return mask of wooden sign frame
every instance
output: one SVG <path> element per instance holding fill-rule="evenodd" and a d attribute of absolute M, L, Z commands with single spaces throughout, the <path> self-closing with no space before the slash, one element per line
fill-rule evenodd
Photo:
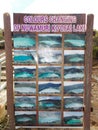
<path fill-rule="evenodd" d="M 58 128 L 66 128 L 66 129 L 67 130 L 67 128 L 72 128 L 71 129 L 77 128 L 77 130 L 79 129 L 90 130 L 90 117 L 91 107 L 90 103 L 91 99 L 91 84 L 92 60 L 92 46 L 93 28 L 93 22 L 94 16 L 92 14 L 88 14 L 87 17 L 86 32 L 85 33 L 86 37 L 85 42 L 86 40 L 85 57 L 85 66 L 84 76 L 85 74 L 84 83 L 84 109 L 83 107 L 84 113 L 84 117 L 83 128 L 79 127 L 75 127 L 65 126 L 58 125 Z M 4 34 L 5 40 L 6 60 L 6 68 L 7 86 L 7 113 L 9 116 L 9 128 L 13 130 L 15 130 L 16 125 L 15 124 L 15 115 L 14 100 L 14 96 L 13 79 L 13 59 L 12 52 L 13 48 L 12 43 L 12 35 L 11 28 L 10 15 L 7 13 L 5 13 L 4 16 Z M 45 128 L 50 127 L 48 126 L 43 126 L 38 125 L 34 126 L 27 127 L 30 128 Z M 64 70 L 63 68 L 61 74 L 61 82 L 63 82 L 63 78 Z M 63 106 L 64 102 L 64 101 L 62 101 L 61 108 L 62 114 L 64 110 Z M 36 65 L 36 76 L 38 77 L 38 65 Z M 37 118 L 38 120 L 38 104 L 36 104 Z M 37 93 L 38 91 L 38 78 L 35 80 L 37 81 L 37 85 L 36 87 Z M 20 21 L 24 20 L 23 19 L 24 14 L 21 14 L 22 17 L 21 17 Z M 19 20 L 16 16 L 16 23 L 14 24 L 18 24 L 18 20 Z M 38 33 L 35 34 L 37 34 L 36 39 L 38 44 Z M 64 51 L 64 42 L 62 47 L 63 53 Z M 64 62 L 61 63 L 62 68 L 64 67 Z M 36 95 L 36 99 L 38 102 L 38 93 Z M 64 98 L 63 90 L 61 94 L 63 98 Z M 62 35 L 62 40 L 64 41 L 64 35 Z M 81 19 L 77 22 L 81 23 L 82 20 Z M 49 128 L 53 128 L 56 126 L 50 126 L 51 127 Z M 68 32 L 62 32 L 68 34 Z M 59 32 L 55 34 L 62 33 L 60 32 Z M 36 48 L 38 51 L 38 46 Z M 62 55 L 64 59 L 64 53 L 63 55 Z M 81 13 L 80 17 L 82 15 Z M 62 115 L 61 115 L 62 117 L 64 116 Z M 25 125 L 24 128 L 26 128 Z M 56 127 L 57 129 L 57 126 Z"/>

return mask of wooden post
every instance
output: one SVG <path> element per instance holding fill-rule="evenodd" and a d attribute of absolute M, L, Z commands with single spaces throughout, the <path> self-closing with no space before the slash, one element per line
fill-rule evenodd
<path fill-rule="evenodd" d="M 11 130 L 15 130 L 15 126 L 14 111 L 14 103 L 13 99 L 14 101 L 13 92 L 13 75 L 12 60 L 12 39 L 11 30 L 10 15 L 7 13 L 5 13 L 4 16 L 4 34 L 5 42 L 6 58 L 6 70 L 7 86 L 7 113 L 9 117 L 9 129 Z"/>
<path fill-rule="evenodd" d="M 94 16 L 91 14 L 87 16 L 87 24 L 86 39 L 86 44 L 85 59 L 85 86 L 84 90 L 85 88 L 84 99 L 84 106 L 85 104 L 84 113 L 84 130 L 90 130 L 90 118 L 91 106 L 90 101 L 91 103 L 91 83 L 92 67 L 92 46 L 93 40 L 92 42 L 93 32 L 93 22 Z"/>

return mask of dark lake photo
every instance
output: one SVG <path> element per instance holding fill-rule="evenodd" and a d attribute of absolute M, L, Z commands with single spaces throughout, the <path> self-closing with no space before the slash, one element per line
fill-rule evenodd
<path fill-rule="evenodd" d="M 15 81 L 14 86 L 15 95 L 29 95 L 36 94 L 36 83 L 32 82 L 16 82 Z"/>
<path fill-rule="evenodd" d="M 61 90 L 61 82 L 39 82 L 38 87 L 39 85 L 39 94 L 60 94 Z"/>
<path fill-rule="evenodd" d="M 31 67 L 30 65 L 29 67 L 23 66 L 19 66 L 21 67 L 17 66 L 17 68 L 15 65 L 14 70 L 14 78 L 17 79 L 30 79 L 35 78 L 36 74 L 36 70 L 35 67 Z"/>
<path fill-rule="evenodd" d="M 83 65 L 84 61 L 84 51 L 82 50 L 65 50 L 64 53 L 64 64 L 69 64 L 82 63 Z"/>
<path fill-rule="evenodd" d="M 74 96 L 70 97 L 64 97 L 64 110 L 83 110 L 83 98 L 77 96 Z"/>
<path fill-rule="evenodd" d="M 42 125 L 50 125 L 48 126 L 55 125 L 60 125 L 61 123 L 61 112 L 52 112 L 54 111 L 49 112 L 43 111 L 44 112 L 39 112 L 39 124 Z"/>
<path fill-rule="evenodd" d="M 16 51 L 15 49 L 14 54 L 14 63 L 17 64 L 36 64 L 37 56 L 36 55 L 36 51 L 24 50 L 20 50 L 22 51 L 18 50 Z"/>
<path fill-rule="evenodd" d="M 85 34 L 65 34 L 64 37 L 64 47 L 67 48 L 84 48 L 85 46 Z"/>
<path fill-rule="evenodd" d="M 62 46 L 61 42 L 62 44 L 62 34 L 39 34 L 38 36 L 38 40 L 39 48 L 44 48 L 42 47 L 49 48 L 61 48 Z"/>
<path fill-rule="evenodd" d="M 70 94 L 74 95 L 83 94 L 84 90 L 84 83 L 82 82 L 64 82 L 64 94 Z"/>
<path fill-rule="evenodd" d="M 32 110 L 36 109 L 36 97 L 34 96 L 15 96 L 15 110 Z"/>
<path fill-rule="evenodd" d="M 64 79 L 67 80 L 83 80 L 84 76 L 84 67 L 82 66 L 65 66 L 64 69 Z"/>
<path fill-rule="evenodd" d="M 40 96 L 38 100 L 39 104 L 39 110 L 52 110 L 61 109 L 61 97 L 59 96 Z"/>
<path fill-rule="evenodd" d="M 14 44 L 14 48 L 28 48 L 35 47 L 36 43 L 36 35 L 34 34 L 14 34 L 13 39 Z"/>
<path fill-rule="evenodd" d="M 36 112 L 24 111 L 16 111 L 15 114 L 15 120 L 16 126 L 31 126 L 36 125 Z"/>
<path fill-rule="evenodd" d="M 42 67 L 40 66 L 38 70 L 38 78 L 41 79 L 60 79 L 61 77 L 61 67 L 56 66 L 46 67 L 47 66 Z"/>
<path fill-rule="evenodd" d="M 64 120 L 64 125 L 71 126 L 83 126 L 83 112 L 64 112 L 64 117 L 63 122 Z"/>

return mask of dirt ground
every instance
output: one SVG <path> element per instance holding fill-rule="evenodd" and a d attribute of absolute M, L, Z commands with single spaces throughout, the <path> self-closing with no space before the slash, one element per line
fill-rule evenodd
<path fill-rule="evenodd" d="M 98 126 L 98 64 L 94 66 L 93 65 L 92 74 L 92 84 L 91 97 L 91 106 L 93 109 L 93 111 L 91 113 L 91 124 L 94 125 Z"/>

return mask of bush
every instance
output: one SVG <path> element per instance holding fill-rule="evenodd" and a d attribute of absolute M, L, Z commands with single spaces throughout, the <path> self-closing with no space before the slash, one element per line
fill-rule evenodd
<path fill-rule="evenodd" d="M 94 46 L 93 49 L 93 57 L 94 59 L 98 59 L 98 46 Z"/>

